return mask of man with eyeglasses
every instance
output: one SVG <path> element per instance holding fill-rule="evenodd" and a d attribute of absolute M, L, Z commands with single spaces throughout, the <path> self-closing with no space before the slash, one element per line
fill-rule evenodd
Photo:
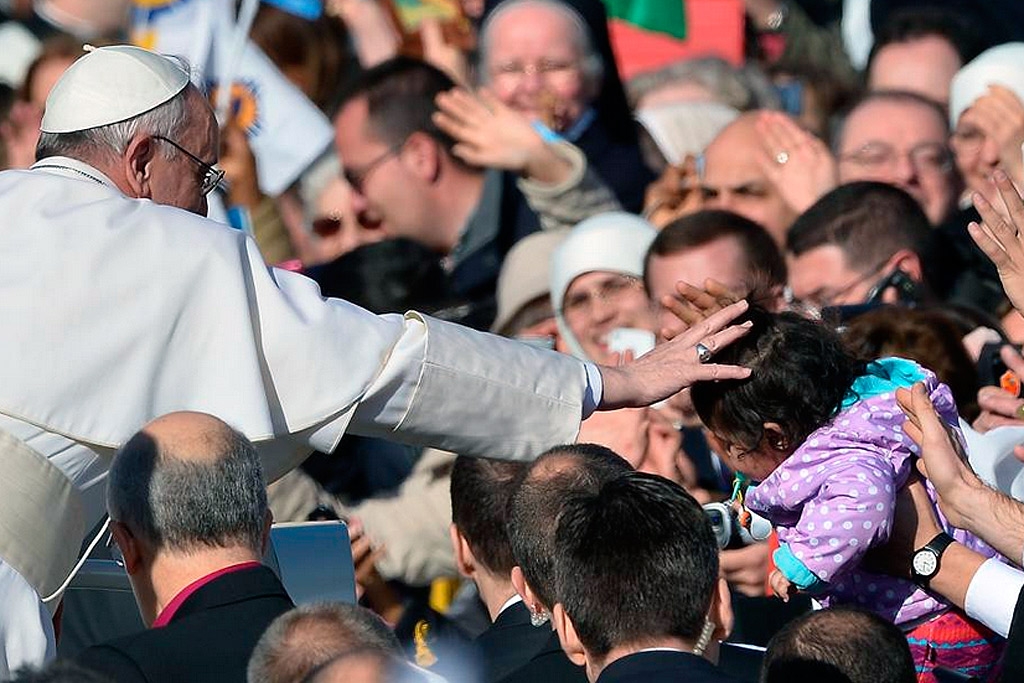
<path fill-rule="evenodd" d="M 576 437 L 580 421 L 594 410 L 647 405 L 702 379 L 744 377 L 746 370 L 708 363 L 714 352 L 743 333 L 727 324 L 746 307 L 738 304 L 691 333 L 626 367 L 601 367 L 410 313 L 403 316 L 376 316 L 343 301 L 323 299 L 312 280 L 266 266 L 251 238 L 205 217 L 205 195 L 216 183 L 218 128 L 212 111 L 179 62 L 133 46 L 111 46 L 91 50 L 67 70 L 48 96 L 34 168 L 0 173 L 0 315 L 7 333 L 0 336 L 0 450 L 6 471 L 0 483 L 0 678 L 22 664 L 38 664 L 55 653 L 53 615 L 72 576 L 86 532 L 103 518 L 105 480 L 112 451 L 155 416 L 185 409 L 216 415 L 256 443 L 268 481 L 276 479 L 316 449 L 330 452 L 346 430 L 476 455 L 524 459 Z"/>
<path fill-rule="evenodd" d="M 819 315 L 824 308 L 879 303 L 917 303 L 933 294 L 938 278 L 934 272 L 933 231 L 919 205 L 906 193 L 886 183 L 862 181 L 842 185 L 824 196 L 796 220 L 787 236 L 787 255 L 791 304 L 812 315 Z"/>
<path fill-rule="evenodd" d="M 848 112 L 835 136 L 833 145 L 838 161 L 839 183 L 868 180 L 888 183 L 905 191 L 919 203 L 932 225 L 940 225 L 953 215 L 961 185 L 948 144 L 949 132 L 945 114 L 937 104 L 917 94 L 894 91 L 881 91 L 868 94 Z"/>

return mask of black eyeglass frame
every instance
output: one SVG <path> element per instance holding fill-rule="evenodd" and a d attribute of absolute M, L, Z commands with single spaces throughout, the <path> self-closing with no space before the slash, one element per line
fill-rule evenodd
<path fill-rule="evenodd" d="M 164 136 L 154 134 L 153 138 L 167 143 L 183 154 L 199 166 L 203 173 L 203 179 L 200 186 L 201 191 L 204 196 L 221 186 L 224 178 L 225 172 L 221 169 L 216 168 L 212 165 L 207 163 L 174 141 Z"/>

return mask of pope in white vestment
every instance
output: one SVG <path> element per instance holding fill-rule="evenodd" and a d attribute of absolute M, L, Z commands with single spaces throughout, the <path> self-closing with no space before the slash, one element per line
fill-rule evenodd
<path fill-rule="evenodd" d="M 151 418 L 186 408 L 220 416 L 258 444 L 269 480 L 298 464 L 314 448 L 330 453 L 346 429 L 470 454 L 523 458 L 575 438 L 588 385 L 585 367 L 577 361 L 418 315 L 376 316 L 343 301 L 322 299 L 315 284 L 299 275 L 266 267 L 253 241 L 241 233 L 185 211 L 126 197 L 96 169 L 71 158 L 49 157 L 28 171 L 0 172 L 0 309 L 7 333 L 0 338 L 0 428 L 49 459 L 73 486 L 66 510 L 40 497 L 9 471 L 0 485 L 0 558 L 19 569 L 44 596 L 57 588 L 71 567 L 85 532 L 103 517 L 103 476 L 109 455 Z M 38 543 L 38 534 L 17 540 L 2 532 L 12 510 L 39 509 L 26 524 L 60 525 L 58 518 L 76 512 L 53 541 L 66 551 L 32 569 L 32 560 L 8 560 L 29 552 L 26 548 L 7 551 L 6 544 Z"/>

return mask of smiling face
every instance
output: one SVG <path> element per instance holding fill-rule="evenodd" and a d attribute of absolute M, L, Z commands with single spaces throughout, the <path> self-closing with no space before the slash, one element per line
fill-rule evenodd
<path fill-rule="evenodd" d="M 607 341 L 608 333 L 617 328 L 635 328 L 650 331 L 654 331 L 654 319 L 640 278 L 607 271 L 597 271 L 583 274 L 575 278 L 568 287 L 563 300 L 562 311 L 566 324 L 588 357 L 596 362 L 607 362 L 611 360 Z"/>
<path fill-rule="evenodd" d="M 592 95 L 588 90 L 582 67 L 583 54 L 570 19 L 561 11 L 542 4 L 527 3 L 501 12 L 487 29 L 486 62 L 484 66 L 489 85 L 501 101 L 530 118 L 543 122 L 556 130 L 563 130 L 577 121 L 588 105 Z"/>

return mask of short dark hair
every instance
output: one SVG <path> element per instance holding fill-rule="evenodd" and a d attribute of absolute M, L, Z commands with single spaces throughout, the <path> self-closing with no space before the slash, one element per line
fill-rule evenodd
<path fill-rule="evenodd" d="M 858 181 L 839 186 L 823 196 L 794 222 L 786 236 L 787 252 L 796 257 L 818 247 L 833 245 L 841 249 L 850 268 L 862 272 L 879 267 L 900 249 L 908 249 L 919 256 L 925 281 L 933 291 L 941 293 L 945 278 L 933 269 L 935 245 L 931 226 L 920 205 L 906 192 L 889 184 L 871 181 Z"/>
<path fill-rule="evenodd" d="M 601 658 L 614 647 L 647 642 L 653 637 L 673 637 L 696 640 L 702 632 L 718 576 L 718 549 L 710 524 L 699 503 L 680 486 L 655 474 L 631 472 L 604 483 L 598 490 L 574 494 L 565 503 L 557 528 L 555 566 L 561 590 L 560 600 L 588 654 Z"/>
<path fill-rule="evenodd" d="M 507 531 L 508 508 L 513 483 L 526 468 L 525 463 L 476 457 L 460 456 L 455 459 L 451 472 L 450 487 L 453 524 L 467 541 L 475 558 L 491 572 L 507 578 L 515 564 Z"/>
<path fill-rule="evenodd" d="M 424 61 L 399 55 L 363 72 L 342 94 L 335 110 L 339 111 L 350 102 L 365 97 L 368 107 L 368 126 L 375 136 L 388 145 L 394 147 L 400 145 L 414 132 L 423 132 L 439 142 L 449 154 L 456 142 L 433 123 L 432 115 L 438 110 L 435 101 L 436 95 L 456 87 L 456 83 L 444 72 Z"/>
<path fill-rule="evenodd" d="M 831 127 L 830 141 L 832 150 L 838 155 L 841 151 L 842 142 L 845 132 L 846 123 L 855 112 L 866 105 L 876 102 L 916 105 L 930 110 L 936 117 L 947 135 L 949 131 L 949 125 L 948 114 L 942 105 L 918 93 L 899 90 L 879 90 L 867 92 L 841 111 L 835 118 Z"/>
<path fill-rule="evenodd" d="M 762 664 L 761 683 L 787 683 L 792 680 L 845 681 L 849 683 L 912 683 L 916 680 L 915 665 L 904 634 L 892 623 L 873 613 L 849 606 L 809 612 L 789 623 L 770 640 Z"/>
<path fill-rule="evenodd" d="M 786 285 L 787 271 L 784 257 L 769 233 L 758 223 L 730 211 L 718 210 L 703 210 L 674 220 L 662 228 L 648 249 L 644 264 L 644 280 L 649 292 L 647 274 L 652 256 L 666 257 L 711 243 L 720 239 L 732 238 L 737 241 L 746 259 L 746 266 L 751 282 L 745 283 L 754 291 L 765 290 Z"/>
<path fill-rule="evenodd" d="M 869 71 L 880 50 L 891 44 L 902 43 L 933 36 L 945 39 L 957 53 L 961 61 L 961 67 L 971 61 L 985 49 L 986 43 L 971 16 L 948 5 L 937 5 L 905 7 L 892 13 L 875 34 L 873 46 L 869 56 L 867 70 Z"/>
<path fill-rule="evenodd" d="M 716 362 L 741 365 L 752 369 L 747 379 L 699 382 L 692 387 L 691 394 L 694 405 L 703 423 L 714 432 L 728 436 L 729 440 L 746 449 L 756 448 L 762 442 L 764 422 L 776 422 L 791 445 L 798 444 L 836 415 L 854 379 L 863 373 L 866 364 L 847 349 L 836 331 L 822 322 L 808 319 L 791 312 L 771 313 L 755 305 L 736 321 L 753 323 L 749 333 L 716 354 Z"/>
<path fill-rule="evenodd" d="M 546 607 L 553 607 L 560 593 L 554 570 L 555 537 L 558 517 L 566 498 L 574 493 L 596 490 L 606 481 L 632 471 L 628 462 L 609 448 L 594 444 L 572 444 L 551 448 L 536 459 L 514 485 L 508 511 L 508 535 L 514 558 L 537 597 Z"/>

